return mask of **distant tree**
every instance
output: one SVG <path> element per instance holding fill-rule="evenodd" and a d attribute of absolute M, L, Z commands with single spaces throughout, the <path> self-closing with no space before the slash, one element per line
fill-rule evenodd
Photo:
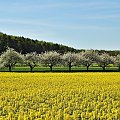
<path fill-rule="evenodd" d="M 50 52 L 46 52 L 41 55 L 41 62 L 46 65 L 49 66 L 51 71 L 52 71 L 52 67 L 60 62 L 60 54 L 54 51 L 48 51 Z"/>
<path fill-rule="evenodd" d="M 2 53 L 6 48 L 8 45 L 10 48 L 14 48 L 17 52 L 21 52 L 23 54 L 30 53 L 35 51 L 40 54 L 41 53 L 47 51 L 58 51 L 60 53 L 68 52 L 69 51 L 73 52 L 74 50 L 74 52 L 79 51 L 75 49 L 67 46 L 61 45 L 56 43 L 56 44 L 49 42 L 42 41 L 36 40 L 31 39 L 22 37 L 18 37 L 10 35 L 7 35 L 3 33 L 0 33 L 0 53 Z"/>
<path fill-rule="evenodd" d="M 31 52 L 33 53 L 28 53 L 24 55 L 24 63 L 30 67 L 30 71 L 32 72 L 34 68 L 38 63 L 40 61 L 40 57 L 39 56 L 36 52 Z"/>
<path fill-rule="evenodd" d="M 25 38 L 21 36 L 22 37 L 16 36 L 8 35 L 0 32 L 0 54 L 5 51 L 7 46 L 11 47 L 9 48 L 14 48 L 17 52 L 21 52 L 23 54 L 30 53 L 35 51 L 40 54 L 41 53 L 47 51 L 56 51 L 63 54 L 67 52 L 73 52 L 77 53 L 82 51 L 86 51 L 83 49 L 80 50 L 72 48 L 67 46 L 58 44 L 56 42 L 56 44 L 48 42 L 38 40 L 28 39 L 30 38 Z M 113 50 L 115 51 L 108 50 L 110 51 L 102 50 L 94 50 L 96 51 L 100 54 L 104 53 L 108 53 L 111 56 L 115 56 L 119 54 L 120 54 L 120 50 Z"/>
<path fill-rule="evenodd" d="M 69 71 L 71 71 L 71 68 L 77 64 L 77 60 L 78 60 L 77 54 L 69 52 L 67 53 L 62 56 L 64 65 L 67 65 L 69 67 Z"/>
<path fill-rule="evenodd" d="M 6 38 L 7 40 L 6 34 L 0 33 L 0 54 L 6 50 L 8 43 L 7 45 L 7 41 Z"/>
<path fill-rule="evenodd" d="M 118 67 L 119 72 L 120 70 L 120 54 L 116 56 L 115 63 Z"/>
<path fill-rule="evenodd" d="M 105 67 L 107 67 L 107 65 L 115 63 L 114 62 L 114 61 L 113 57 L 106 53 L 102 53 L 104 54 L 99 55 L 99 59 L 96 61 L 100 67 L 102 67 L 105 72 Z"/>
<path fill-rule="evenodd" d="M 81 56 L 79 61 L 81 62 L 79 63 L 87 67 L 87 72 L 89 68 L 98 58 L 98 57 L 97 53 L 93 50 L 86 50 L 86 51 L 80 53 L 81 55 L 79 56 Z"/>
<path fill-rule="evenodd" d="M 0 66 L 3 67 L 8 67 L 9 69 L 10 72 L 13 66 L 14 67 L 16 63 L 20 62 L 24 59 L 22 59 L 22 55 L 14 50 L 15 49 L 11 48 L 8 47 L 6 51 L 2 53 L 2 55 L 0 57 Z"/>

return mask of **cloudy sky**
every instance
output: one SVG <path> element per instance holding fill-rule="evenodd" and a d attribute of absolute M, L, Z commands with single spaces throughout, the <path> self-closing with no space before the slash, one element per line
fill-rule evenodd
<path fill-rule="evenodd" d="M 115 49 L 120 50 L 120 0 L 0 0 L 0 31 L 8 34 L 13 35 L 22 36 L 34 39 L 43 40 L 47 41 L 66 45 L 79 49 L 102 49 L 111 50 Z"/>

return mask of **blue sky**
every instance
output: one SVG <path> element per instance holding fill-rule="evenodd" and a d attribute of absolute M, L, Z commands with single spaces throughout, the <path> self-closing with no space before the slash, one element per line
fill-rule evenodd
<path fill-rule="evenodd" d="M 47 41 L 66 45 L 79 49 L 97 49 L 116 50 L 120 50 L 120 0 L 1 0 L 0 3 L 0 31 L 9 34 L 13 35 L 22 36 L 34 39 L 43 40 Z"/>

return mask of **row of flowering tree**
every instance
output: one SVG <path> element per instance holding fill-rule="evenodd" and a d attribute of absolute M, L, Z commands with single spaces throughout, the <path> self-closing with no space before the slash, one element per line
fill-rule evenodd
<path fill-rule="evenodd" d="M 59 65 L 57 64 L 66 66 L 69 68 L 69 72 L 73 66 L 77 66 L 82 65 L 86 67 L 87 69 L 88 70 L 90 66 L 94 63 L 95 63 L 99 64 L 97 65 L 103 68 L 104 71 L 107 65 L 108 66 L 109 64 L 113 64 L 118 66 L 120 72 L 120 55 L 114 56 L 108 56 L 110 55 L 106 53 L 100 54 L 100 55 L 93 50 L 89 50 L 84 52 L 77 53 L 73 53 L 69 52 L 67 53 L 61 54 L 55 51 L 45 52 L 46 53 L 37 54 L 36 52 L 24 54 L 21 54 L 17 52 L 13 49 L 12 48 L 8 48 L 7 50 L 0 55 L 0 67 L 8 67 L 9 71 L 11 71 L 12 67 L 14 67 L 17 63 L 24 64 L 25 64 L 30 67 L 30 71 L 33 71 L 34 67 L 35 67 L 40 64 L 49 66 L 51 71 L 52 71 L 53 66 L 57 65 Z"/>

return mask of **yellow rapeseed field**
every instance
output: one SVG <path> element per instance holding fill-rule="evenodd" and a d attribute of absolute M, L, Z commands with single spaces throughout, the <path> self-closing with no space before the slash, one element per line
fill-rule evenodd
<path fill-rule="evenodd" d="M 120 73 L 0 73 L 0 120 L 104 120 L 120 120 Z"/>

